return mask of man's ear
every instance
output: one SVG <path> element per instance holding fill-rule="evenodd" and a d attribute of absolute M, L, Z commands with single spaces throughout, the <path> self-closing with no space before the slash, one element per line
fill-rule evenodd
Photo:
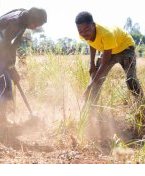
<path fill-rule="evenodd" d="M 96 25 L 94 21 L 92 24 L 95 28 Z"/>

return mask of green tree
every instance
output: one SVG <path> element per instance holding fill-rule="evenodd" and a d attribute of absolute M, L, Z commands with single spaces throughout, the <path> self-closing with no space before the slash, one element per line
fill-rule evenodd
<path fill-rule="evenodd" d="M 139 23 L 133 23 L 132 19 L 129 17 L 128 17 L 124 26 L 124 28 L 127 32 L 131 34 L 136 44 L 136 45 L 140 45 L 140 44 L 144 43 L 144 39 L 145 40 L 143 33 L 142 35 L 140 31 L 140 27 Z"/>

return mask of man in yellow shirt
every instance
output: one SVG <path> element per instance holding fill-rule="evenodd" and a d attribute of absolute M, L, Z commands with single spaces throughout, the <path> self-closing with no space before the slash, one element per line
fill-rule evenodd
<path fill-rule="evenodd" d="M 88 96 L 90 96 L 93 102 L 97 102 L 97 101 L 99 97 L 99 91 L 108 73 L 115 63 L 120 63 L 126 74 L 126 82 L 129 89 L 132 93 L 137 99 L 139 102 L 143 96 L 143 92 L 136 75 L 136 64 L 135 47 L 135 43 L 133 39 L 130 34 L 128 34 L 120 28 L 116 27 L 113 29 L 109 29 L 105 27 L 95 23 L 92 16 L 89 12 L 80 12 L 76 17 L 75 21 L 80 37 L 86 41 L 90 47 L 90 69 L 89 71 L 92 79 L 86 90 L 84 94 L 88 100 Z M 99 58 L 96 65 L 95 64 L 95 60 L 96 50 L 102 53 L 101 58 Z M 90 92 L 91 89 L 91 94 Z"/>

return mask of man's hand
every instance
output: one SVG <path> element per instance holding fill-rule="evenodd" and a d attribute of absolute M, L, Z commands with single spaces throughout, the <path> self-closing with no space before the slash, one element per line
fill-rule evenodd
<path fill-rule="evenodd" d="M 90 76 L 96 72 L 97 70 L 95 64 L 93 63 L 94 64 L 90 64 L 90 69 L 89 70 Z"/>
<path fill-rule="evenodd" d="M 15 82 L 13 83 L 16 83 L 20 81 L 20 77 L 15 67 L 16 66 L 11 66 L 13 67 L 9 67 L 8 71 L 12 80 Z"/>

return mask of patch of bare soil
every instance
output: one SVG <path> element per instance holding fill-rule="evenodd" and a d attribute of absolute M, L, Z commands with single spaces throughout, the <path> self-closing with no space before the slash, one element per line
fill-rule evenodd
<path fill-rule="evenodd" d="M 54 133 L 51 129 L 44 130 L 41 125 L 35 125 L 35 131 L 32 124 L 28 122 L 20 125 L 9 124 L 8 122 L 0 125 L 0 163 L 29 163 L 33 164 L 44 163 L 71 163 L 75 164 L 84 163 L 111 163 L 111 157 L 109 160 L 108 156 L 103 156 L 102 151 L 93 144 L 89 144 L 82 147 L 77 141 L 75 137 L 68 133 L 60 134 Z"/>
<path fill-rule="evenodd" d="M 125 156 L 125 158 L 129 153 L 129 157 L 133 155 L 132 149 L 128 154 L 124 150 L 120 155 L 120 150 L 117 149 L 112 151 L 113 147 L 118 143 L 120 139 L 127 143 L 132 140 L 133 136 L 132 130 L 129 125 L 124 118 L 125 118 L 125 107 L 122 106 L 122 111 L 121 109 L 113 111 L 105 109 L 98 113 L 96 112 L 92 117 L 88 123 L 84 132 L 87 142 L 81 143 L 77 138 L 75 130 L 76 130 L 76 127 L 67 128 L 64 126 L 59 126 L 57 122 L 61 119 L 65 122 L 70 117 L 77 120 L 80 114 L 80 105 L 76 95 L 73 94 L 71 86 L 66 86 L 67 90 L 62 102 L 56 102 L 56 96 L 55 92 L 59 90 L 55 90 L 53 93 L 49 87 L 47 98 L 47 102 L 43 104 L 41 103 L 36 103 L 34 98 L 32 98 L 29 95 L 30 104 L 33 105 L 33 110 L 39 111 L 41 118 L 35 119 L 29 119 L 27 111 L 23 103 L 19 93 L 17 93 L 17 101 L 19 105 L 15 116 L 13 115 L 8 119 L 14 122 L 0 122 L 0 163 L 30 163 L 34 164 L 45 163 L 51 163 L 58 164 L 56 163 L 90 164 L 100 164 L 115 163 L 115 161 L 119 160 L 118 156 Z M 140 58 L 138 63 L 144 62 Z M 124 159 L 121 159 L 122 163 L 124 163 Z M 70 94 L 66 95 L 68 91 Z"/>
<path fill-rule="evenodd" d="M 132 139 L 132 135 L 131 131 L 128 131 L 128 126 L 125 122 L 125 119 L 116 119 L 114 114 L 109 111 L 104 111 L 97 114 L 94 118 L 89 121 L 84 132 L 86 136 L 86 142 L 82 143 L 78 140 L 75 132 L 74 131 L 75 129 L 74 124 L 70 125 L 70 128 L 65 126 L 63 123 L 59 130 L 54 129 L 55 124 L 51 122 L 49 125 L 42 120 L 38 118 L 34 119 L 28 119 L 20 123 L 15 123 L 5 122 L 0 124 L 0 163 L 31 163 L 35 164 L 44 163 L 58 163 L 65 164 L 63 163 L 71 164 L 102 164 L 115 163 L 114 158 L 120 157 L 120 150 L 112 150 L 116 142 L 121 139 L 127 142 Z M 122 151 L 123 155 L 128 155 L 123 151 Z"/>

